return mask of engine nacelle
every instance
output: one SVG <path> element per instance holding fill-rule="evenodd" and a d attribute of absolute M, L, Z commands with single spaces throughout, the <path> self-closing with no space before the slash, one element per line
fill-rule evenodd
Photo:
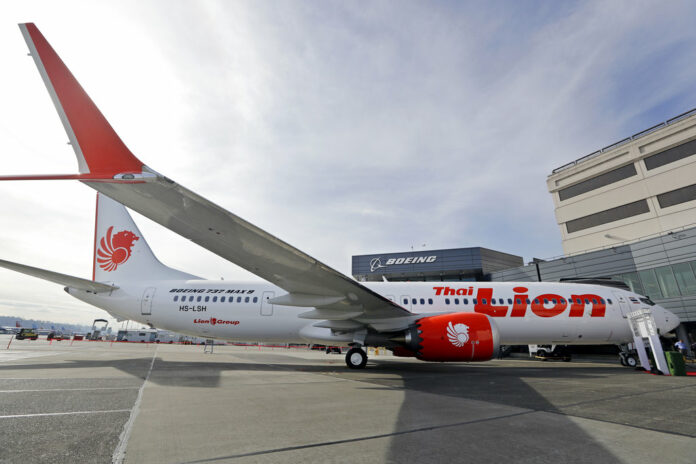
<path fill-rule="evenodd" d="M 487 361 L 497 356 L 500 345 L 498 329 L 494 322 L 486 315 L 478 313 L 464 313 L 460 312 L 427 317 L 418 320 L 409 330 L 406 335 L 406 345 L 405 349 L 412 352 L 412 356 L 425 361 Z M 397 355 L 408 356 L 407 352 L 402 351 Z"/>

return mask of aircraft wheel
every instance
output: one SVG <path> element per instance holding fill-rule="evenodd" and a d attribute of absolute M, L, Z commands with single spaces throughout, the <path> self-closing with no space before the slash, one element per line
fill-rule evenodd
<path fill-rule="evenodd" d="M 361 369 L 365 367 L 367 362 L 367 355 L 365 351 L 361 348 L 352 347 L 347 353 L 346 356 L 346 363 L 349 368 L 354 369 Z"/>
<path fill-rule="evenodd" d="M 625 356 L 620 356 L 620 362 L 622 366 L 627 366 L 627 363 L 624 357 Z"/>
<path fill-rule="evenodd" d="M 628 367 L 636 367 L 638 363 L 635 357 L 631 355 L 630 355 L 626 357 L 626 362 Z"/>

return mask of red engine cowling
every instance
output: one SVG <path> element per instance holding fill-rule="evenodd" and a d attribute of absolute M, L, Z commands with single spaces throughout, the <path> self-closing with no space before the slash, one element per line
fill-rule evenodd
<path fill-rule="evenodd" d="M 427 361 L 488 361 L 498 354 L 499 346 L 499 337 L 498 330 L 494 322 L 486 315 L 478 313 L 452 313 L 435 316 L 426 317 L 417 321 L 407 336 L 407 349 L 412 351 L 416 358 Z"/>

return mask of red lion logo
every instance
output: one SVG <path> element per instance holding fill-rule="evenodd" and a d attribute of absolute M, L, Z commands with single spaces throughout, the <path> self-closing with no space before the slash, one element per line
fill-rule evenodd
<path fill-rule="evenodd" d="M 131 249 L 135 241 L 140 239 L 133 232 L 124 230 L 112 236 L 113 225 L 107 231 L 106 236 L 101 238 L 100 243 L 100 247 L 97 252 L 97 261 L 100 267 L 108 272 L 116 270 L 119 265 L 124 263 L 131 257 Z"/>

